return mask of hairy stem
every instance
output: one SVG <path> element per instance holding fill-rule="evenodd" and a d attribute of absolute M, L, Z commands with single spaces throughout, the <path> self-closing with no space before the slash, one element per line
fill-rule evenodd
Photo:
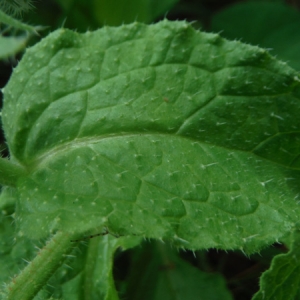
<path fill-rule="evenodd" d="M 47 282 L 57 269 L 60 267 L 66 256 L 74 247 L 74 243 L 70 242 L 70 238 L 79 237 L 63 232 L 58 232 L 49 240 L 45 246 L 37 255 L 19 275 L 14 278 L 6 288 L 7 297 L 4 299 L 11 300 L 18 299 L 27 300 L 32 299 Z"/>
<path fill-rule="evenodd" d="M 2 11 L 0 9 L 0 19 L 1 23 L 3 23 L 14 27 L 18 29 L 27 31 L 36 33 L 36 31 L 34 27 L 21 22 L 13 18 Z"/>
<path fill-rule="evenodd" d="M 26 171 L 20 166 L 13 163 L 7 159 L 3 158 L 0 157 L 0 184 L 7 186 L 15 187 L 18 178 L 26 174 Z"/>

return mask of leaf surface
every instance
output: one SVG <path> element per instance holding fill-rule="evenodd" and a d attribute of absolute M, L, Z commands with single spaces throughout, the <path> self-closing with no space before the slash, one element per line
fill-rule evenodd
<path fill-rule="evenodd" d="M 58 30 L 27 51 L 4 91 L 3 123 L 12 161 L 26 167 L 30 175 L 19 178 L 17 190 L 17 222 L 28 236 L 41 237 L 56 229 L 81 232 L 103 226 L 120 235 L 134 235 L 171 240 L 179 246 L 194 249 L 213 247 L 225 249 L 244 249 L 251 252 L 271 243 L 288 232 L 295 226 L 298 219 L 300 125 L 299 114 L 300 81 L 298 73 L 273 58 L 263 49 L 225 40 L 216 35 L 195 31 L 188 23 L 163 21 L 155 25 L 148 26 L 137 23 L 116 28 L 106 27 L 97 31 L 80 34 L 64 29 Z"/>

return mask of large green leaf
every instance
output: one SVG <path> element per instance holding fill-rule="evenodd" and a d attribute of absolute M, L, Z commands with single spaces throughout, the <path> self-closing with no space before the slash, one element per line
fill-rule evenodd
<path fill-rule="evenodd" d="M 58 30 L 27 51 L 4 91 L 3 123 L 12 161 L 27 169 L 29 176 L 22 176 L 17 183 L 17 221 L 24 233 L 33 237 L 41 237 L 56 229 L 80 232 L 103 226 L 108 227 L 109 231 L 122 235 L 131 234 L 170 240 L 180 246 L 192 249 L 212 247 L 253 251 L 278 239 L 291 230 L 298 220 L 300 123 L 299 116 L 300 79 L 298 73 L 272 57 L 263 49 L 225 40 L 217 35 L 195 31 L 189 23 L 164 21 L 159 24 L 148 26 L 137 23 L 116 28 L 106 27 L 98 31 L 80 34 L 64 29 Z"/>
<path fill-rule="evenodd" d="M 300 14 L 292 8 L 282 3 L 272 3 L 269 1 L 248 1 L 244 3 L 239 3 L 228 8 L 215 15 L 212 21 L 212 30 L 217 32 L 222 31 L 222 35 L 230 39 L 242 39 L 242 41 L 263 47 L 272 49 L 272 54 L 277 55 L 281 59 L 286 61 L 294 68 L 300 71 L 300 61 L 299 57 L 300 45 L 300 34 L 299 30 L 300 22 Z"/>

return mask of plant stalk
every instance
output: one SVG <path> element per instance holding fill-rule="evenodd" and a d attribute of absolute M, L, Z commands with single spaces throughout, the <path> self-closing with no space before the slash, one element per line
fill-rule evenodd
<path fill-rule="evenodd" d="M 33 299 L 40 290 L 47 282 L 54 273 L 62 264 L 67 255 L 74 247 L 74 243 L 70 242 L 70 239 L 79 237 L 63 232 L 58 232 L 49 240 L 45 246 L 29 264 L 22 270 L 20 274 L 13 278 L 6 288 L 6 300 L 14 300 L 18 299 L 27 300 Z"/>
<path fill-rule="evenodd" d="M 17 182 L 18 178 L 25 175 L 26 173 L 25 169 L 20 166 L 16 164 L 11 162 L 10 160 L 3 158 L 0 157 L 0 184 L 7 186 L 15 187 Z"/>

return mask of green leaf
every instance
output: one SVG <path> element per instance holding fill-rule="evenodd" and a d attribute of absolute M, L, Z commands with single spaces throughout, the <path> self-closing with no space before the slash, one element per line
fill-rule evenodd
<path fill-rule="evenodd" d="M 227 249 L 244 249 L 251 252 L 270 244 L 288 233 L 298 221 L 300 123 L 299 116 L 300 81 L 298 73 L 272 57 L 263 49 L 225 40 L 217 35 L 195 31 L 189 23 L 164 21 L 150 26 L 137 23 L 116 28 L 106 27 L 95 32 L 80 34 L 64 29 L 58 30 L 27 51 L 4 90 L 3 123 L 12 161 L 21 164 L 31 174 L 19 177 L 17 184 L 17 205 L 16 220 L 24 233 L 32 237 L 42 237 L 57 229 L 79 233 L 105 226 L 112 232 L 121 235 L 134 235 L 173 241 L 179 246 L 191 249 L 200 249 L 212 247 Z"/>
<path fill-rule="evenodd" d="M 144 243 L 143 247 L 136 256 L 133 266 L 133 276 L 127 279 L 129 286 L 124 298 L 135 300 L 141 299 L 150 300 L 157 300 L 164 299 L 169 300 L 176 299 L 180 300 L 187 299 L 209 300 L 218 299 L 230 300 L 232 298 L 221 275 L 217 274 L 203 272 L 181 259 L 176 252 L 167 245 L 157 242 Z M 139 272 L 135 271 L 139 268 Z"/>
<path fill-rule="evenodd" d="M 296 299 L 296 295 L 299 293 L 300 279 L 300 231 L 294 231 L 292 237 L 292 246 L 289 252 L 285 254 L 277 255 L 273 260 L 270 269 L 263 273 L 260 279 L 260 288 L 259 292 L 254 295 L 253 300 L 259 300 L 261 299 L 266 300 L 270 299 L 285 300 L 291 300 Z"/>
<path fill-rule="evenodd" d="M 114 254 L 116 250 L 120 247 L 124 250 L 135 247 L 141 242 L 141 238 L 137 237 L 124 237 L 116 238 L 108 235 L 98 240 L 90 240 L 90 245 L 89 254 L 87 258 L 87 263 L 89 263 L 85 265 L 86 270 L 90 269 L 92 274 L 86 274 L 86 283 L 87 282 L 90 286 L 92 292 L 93 290 L 93 296 L 102 294 L 103 296 L 94 299 L 109 299 L 107 300 L 119 299 L 117 292 L 115 288 L 114 280 L 112 272 L 113 272 L 113 266 Z M 88 292 L 88 285 L 86 289 Z M 93 275 L 91 276 L 87 276 L 88 275 Z"/>
<path fill-rule="evenodd" d="M 288 6 L 281 3 L 275 3 L 268 1 L 249 1 L 234 5 L 226 9 L 215 15 L 212 21 L 212 31 L 222 31 L 222 35 L 230 39 L 242 39 L 242 41 L 263 47 L 272 49 L 272 53 L 278 55 L 279 58 L 286 61 L 294 68 L 300 71 L 300 61 L 299 57 L 300 47 L 300 34 L 298 29 L 300 25 L 300 16 L 299 12 Z"/>

